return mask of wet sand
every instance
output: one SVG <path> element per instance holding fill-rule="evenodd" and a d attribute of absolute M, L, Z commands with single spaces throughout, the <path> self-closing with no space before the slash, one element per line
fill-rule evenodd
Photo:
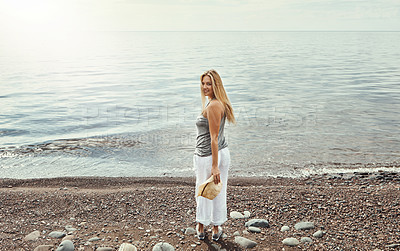
<path fill-rule="evenodd" d="M 228 185 L 228 221 L 224 225 L 224 232 L 228 236 L 214 243 L 209 232 L 204 241 L 199 241 L 194 234 L 185 234 L 182 230 L 195 225 L 194 178 L 125 178 L 77 177 L 46 179 L 0 179 L 0 250 L 33 250 L 40 245 L 51 245 L 55 249 L 62 240 L 47 236 L 51 231 L 63 231 L 68 224 L 77 230 L 67 236 L 75 244 L 75 250 L 94 250 L 99 247 L 111 247 L 116 251 L 123 242 L 131 243 L 141 250 L 151 250 L 156 243 L 167 242 L 171 244 L 178 250 L 215 250 L 220 247 L 229 250 L 245 250 L 235 242 L 234 232 L 239 231 L 240 235 L 258 243 L 252 250 L 320 250 L 372 250 L 377 249 L 388 250 L 400 243 L 400 174 L 380 172 L 375 174 L 363 173 L 326 175 L 295 179 L 287 178 L 230 178 Z M 269 220 L 270 227 L 261 229 L 261 233 L 243 233 L 247 220 L 257 218 Z M 312 243 L 301 243 L 296 247 L 285 246 L 281 241 L 289 236 L 299 240 L 303 237 L 311 237 Z M 313 221 L 316 228 L 309 230 L 295 230 L 294 225 L 301 221 Z M 252 214 L 249 219 L 231 219 L 229 215 L 233 211 L 248 211 Z M 34 241 L 25 241 L 23 237 L 36 230 L 40 230 L 40 238 Z M 313 237 L 313 233 L 320 229 L 326 233 L 320 238 Z M 286 232 L 279 231 L 283 225 L 289 226 L 290 230 Z M 100 240 L 89 242 L 92 237 L 99 237 Z"/>

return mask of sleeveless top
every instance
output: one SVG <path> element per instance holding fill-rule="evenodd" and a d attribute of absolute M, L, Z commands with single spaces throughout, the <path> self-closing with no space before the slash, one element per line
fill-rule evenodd
<path fill-rule="evenodd" d="M 211 144 L 211 138 L 209 128 L 209 123 L 207 118 L 206 118 L 201 114 L 197 117 L 196 121 L 197 133 L 195 153 L 197 155 L 203 157 L 212 155 Z M 221 120 L 218 135 L 218 150 L 220 150 L 228 146 L 224 136 L 224 128 L 226 115 L 224 113 L 224 115 Z"/>

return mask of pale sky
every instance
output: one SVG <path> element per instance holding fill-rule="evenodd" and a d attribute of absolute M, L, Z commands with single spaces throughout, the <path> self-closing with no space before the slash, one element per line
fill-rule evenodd
<path fill-rule="evenodd" d="M 15 32 L 46 31 L 58 32 L 65 31 L 298 31 L 320 30 L 333 31 L 400 31 L 400 0 L 246 0 L 113 0 L 0 0 L 0 31 Z"/>

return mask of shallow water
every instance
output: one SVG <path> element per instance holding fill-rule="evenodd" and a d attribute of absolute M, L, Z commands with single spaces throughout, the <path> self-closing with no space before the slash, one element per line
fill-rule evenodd
<path fill-rule="evenodd" d="M 360 168 L 374 170 L 379 167 L 397 171 L 400 164 L 400 58 L 400 32 L 152 32 L 101 32 L 85 34 L 69 34 L 57 36 L 0 37 L 0 122 L 0 177 L 30 178 L 34 177 L 81 176 L 193 176 L 192 162 L 195 140 L 195 119 L 200 111 L 199 75 L 206 69 L 215 68 L 221 75 L 236 113 L 237 125 L 226 125 L 226 135 L 232 158 L 231 174 L 237 176 L 295 176 L 338 171 L 342 172 Z"/>

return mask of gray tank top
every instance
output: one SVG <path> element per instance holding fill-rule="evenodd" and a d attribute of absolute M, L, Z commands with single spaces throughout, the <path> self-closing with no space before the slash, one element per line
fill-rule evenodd
<path fill-rule="evenodd" d="M 212 155 L 211 146 L 211 137 L 210 135 L 208 119 L 206 118 L 201 114 L 196 118 L 197 135 L 195 153 L 197 155 L 203 157 Z M 225 118 L 226 118 L 225 113 L 222 119 L 221 119 L 218 136 L 218 150 L 220 150 L 228 146 L 224 136 L 224 132 Z"/>

